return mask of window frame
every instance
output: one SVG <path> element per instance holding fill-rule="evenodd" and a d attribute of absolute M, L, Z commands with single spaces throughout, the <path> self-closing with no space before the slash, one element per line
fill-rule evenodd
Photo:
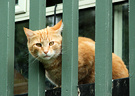
<path fill-rule="evenodd" d="M 118 6 L 114 7 L 115 11 L 114 12 L 114 45 L 115 43 L 114 48 L 114 53 L 120 57 L 121 59 L 122 57 L 122 33 L 123 35 L 122 31 L 123 33 L 122 27 L 123 29 L 122 22 L 123 24 L 122 17 L 122 9 L 121 5 L 116 5 Z"/>
<path fill-rule="evenodd" d="M 26 11 L 26 0 L 18 0 L 18 4 L 15 5 L 15 14 L 25 13 Z"/>
<path fill-rule="evenodd" d="M 29 0 L 18 0 L 18 5 L 16 5 L 16 9 L 15 22 L 23 21 L 24 20 L 28 20 L 29 18 Z M 93 7 L 95 7 L 95 4 L 96 0 L 79 0 L 79 9 L 83 9 Z M 54 14 L 54 6 L 50 6 L 52 7 L 47 7 L 46 10 L 46 16 L 49 16 Z M 56 14 L 62 13 L 63 11 L 63 4 L 61 3 L 57 5 L 56 13 L 57 12 Z M 124 0 L 113 0 L 112 2 L 114 3 L 119 2 L 126 1 Z"/>
<path fill-rule="evenodd" d="M 27 20 L 29 19 L 29 4 L 30 0 L 18 0 L 18 4 L 16 4 L 15 9 L 15 22 L 17 22 Z"/>

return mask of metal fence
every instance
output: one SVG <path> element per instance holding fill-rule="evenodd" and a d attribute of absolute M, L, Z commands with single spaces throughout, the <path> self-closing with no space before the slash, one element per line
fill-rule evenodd
<path fill-rule="evenodd" d="M 111 55 L 112 51 L 111 47 L 112 45 L 111 39 L 112 41 L 112 0 L 96 0 L 96 50 L 95 54 L 96 58 L 95 59 L 95 68 L 96 72 L 95 77 L 95 96 L 111 96 L 112 94 L 112 59 L 111 61 L 112 57 Z M 77 96 L 78 84 L 77 86 L 78 79 L 77 81 L 78 75 L 78 49 L 78 13 L 78 0 L 63 0 L 63 21 L 64 25 L 63 40 L 63 50 L 67 53 L 62 55 L 62 64 L 63 62 L 62 69 L 62 96 Z M 1 0 L 0 3 L 0 96 L 13 96 L 13 90 L 14 82 L 13 84 L 14 74 L 14 33 L 15 31 L 14 26 L 15 26 L 14 22 L 15 14 L 15 0 Z M 134 61 L 135 55 L 135 31 L 134 33 L 135 27 L 135 0 L 129 0 L 129 40 L 130 66 L 129 64 L 130 74 L 129 78 L 130 80 L 130 96 L 135 96 L 135 59 Z M 33 60 L 32 56 L 29 56 L 29 78 L 28 95 L 31 96 L 43 96 L 45 95 L 44 86 L 44 70 L 40 64 L 31 64 L 32 59 Z M 46 1 L 44 0 L 30 0 L 30 29 L 34 30 L 41 29 L 45 27 L 45 15 Z M 100 62 L 103 62 L 102 65 L 98 66 Z M 67 48 L 68 45 L 68 50 Z M 39 62 L 34 62 L 37 63 Z"/>

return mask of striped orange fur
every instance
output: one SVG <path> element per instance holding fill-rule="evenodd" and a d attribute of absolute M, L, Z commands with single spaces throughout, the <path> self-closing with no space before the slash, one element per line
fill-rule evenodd
<path fill-rule="evenodd" d="M 43 63 L 46 73 L 47 78 L 53 83 L 57 86 L 61 86 L 61 72 L 62 56 L 61 52 L 62 48 L 62 39 L 61 32 L 63 27 L 62 20 L 53 27 L 48 27 L 44 29 L 40 30 L 33 31 L 29 29 L 25 28 L 24 27 L 24 31 L 27 37 L 28 41 L 28 48 L 30 53 L 41 62 Z M 78 40 L 78 83 L 81 84 L 91 83 L 95 82 L 95 43 L 92 39 L 83 37 L 79 37 Z M 113 52 L 112 54 L 112 79 L 124 78 L 129 76 L 128 71 L 124 63 L 121 59 L 121 58 L 116 55 Z M 63 53 L 64 55 L 64 52 Z"/>

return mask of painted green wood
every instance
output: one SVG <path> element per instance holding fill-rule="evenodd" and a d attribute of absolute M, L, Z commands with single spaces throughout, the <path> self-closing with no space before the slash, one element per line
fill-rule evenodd
<path fill-rule="evenodd" d="M 42 64 L 41 64 L 30 55 L 29 58 L 29 78 L 28 93 L 29 96 L 45 96 L 45 76 L 44 72 L 45 72 L 43 67 Z M 46 0 L 30 0 L 30 23 L 29 21 L 30 25 L 30 29 L 32 30 L 36 30 L 45 28 L 46 21 L 46 17 L 45 13 L 46 9 Z"/>
<path fill-rule="evenodd" d="M 62 96 L 77 96 L 78 77 L 78 0 L 63 0 L 63 17 L 64 27 L 62 35 L 63 35 L 62 48 L 63 49 L 62 52 Z"/>
<path fill-rule="evenodd" d="M 14 80 L 14 34 L 15 30 L 14 32 L 15 22 L 14 24 L 15 20 L 15 0 L 0 0 L 0 96 L 13 96 Z"/>
<path fill-rule="evenodd" d="M 134 45 L 135 41 L 135 25 L 134 27 L 135 23 L 135 0 L 129 0 L 129 69 L 130 77 L 129 75 L 130 82 L 129 80 L 130 84 L 130 96 L 135 96 L 135 43 Z"/>
<path fill-rule="evenodd" d="M 112 0 L 96 0 L 96 41 L 95 58 L 95 90 L 95 96 L 111 96 L 112 94 Z"/>

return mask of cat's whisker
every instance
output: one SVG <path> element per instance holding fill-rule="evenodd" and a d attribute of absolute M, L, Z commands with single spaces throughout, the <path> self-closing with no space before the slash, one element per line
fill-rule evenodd
<path fill-rule="evenodd" d="M 24 57 L 29 56 L 29 53 L 26 53 L 24 56 Z"/>
<path fill-rule="evenodd" d="M 69 51 L 67 50 L 62 50 L 61 54 L 64 54 Z"/>
<path fill-rule="evenodd" d="M 40 56 L 36 57 L 32 63 L 34 63 L 39 57 Z"/>
<path fill-rule="evenodd" d="M 40 57 L 37 57 L 35 58 L 34 59 L 31 63 L 32 64 L 28 66 L 30 67 L 35 64 L 37 63 L 33 63 Z"/>

